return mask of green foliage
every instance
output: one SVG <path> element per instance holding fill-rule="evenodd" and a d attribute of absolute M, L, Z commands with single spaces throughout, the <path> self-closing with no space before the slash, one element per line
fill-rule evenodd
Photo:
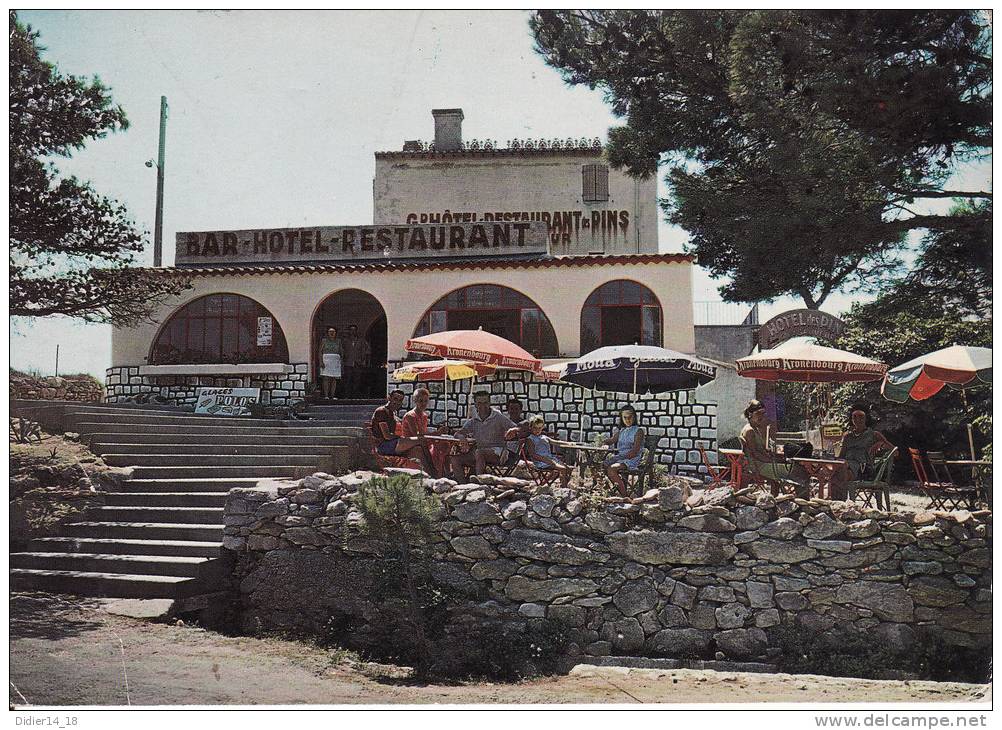
<path fill-rule="evenodd" d="M 843 385 L 832 392 L 835 413 L 846 413 L 855 404 L 864 405 L 876 420 L 875 427 L 904 452 L 906 447 L 940 450 L 959 455 L 968 453 L 966 423 L 975 423 L 975 447 L 982 448 L 991 438 L 991 387 L 976 387 L 967 391 L 968 407 L 964 407 L 960 393 L 947 387 L 930 399 L 899 404 L 884 399 L 880 394 L 880 383 Z M 941 306 L 936 313 L 928 302 L 914 304 L 921 314 L 906 310 L 892 311 L 883 298 L 871 304 L 855 305 L 844 318 L 848 326 L 835 346 L 896 366 L 918 356 L 955 344 L 992 347 L 992 318 L 975 320 L 953 307 Z M 910 463 L 904 458 L 897 461 L 898 475 L 910 475 Z"/>
<path fill-rule="evenodd" d="M 791 294 L 816 308 L 833 292 L 849 285 L 873 284 L 896 268 L 906 232 L 917 229 L 950 232 L 968 224 L 964 216 L 916 215 L 908 207 L 917 199 L 950 197 L 991 198 L 987 191 L 943 191 L 943 184 L 957 162 L 972 158 L 991 146 L 991 37 L 985 19 L 976 11 L 648 11 L 640 10 L 584 11 L 537 11 L 530 20 L 539 53 L 571 83 L 603 89 L 607 102 L 627 123 L 610 130 L 607 154 L 610 164 L 647 177 L 666 164 L 673 198 L 662 203 L 671 221 L 690 232 L 689 247 L 713 276 L 732 278 L 720 291 L 730 301 L 760 301 Z"/>
<path fill-rule="evenodd" d="M 440 665 L 448 676 L 456 678 L 481 678 L 504 681 L 515 681 L 558 672 L 561 668 L 560 663 L 565 654 L 568 641 L 566 628 L 559 623 L 540 619 L 532 621 L 532 625 L 498 623 L 478 627 L 472 635 L 445 642 L 441 648 L 443 655 Z"/>
<path fill-rule="evenodd" d="M 770 630 L 771 643 L 782 651 L 778 659 L 779 670 L 793 674 L 817 674 L 829 676 L 873 679 L 886 678 L 895 673 L 908 673 L 927 680 L 981 683 L 991 681 L 991 647 L 970 648 L 951 645 L 934 636 L 919 637 L 909 649 L 897 651 L 884 643 L 874 641 L 872 635 L 848 628 L 837 628 L 823 633 L 812 633 L 781 625 Z"/>
<path fill-rule="evenodd" d="M 376 539 L 384 540 L 398 546 L 411 547 L 423 544 L 430 535 L 432 526 L 441 510 L 439 501 L 425 491 L 422 484 L 406 475 L 398 475 L 391 477 L 376 477 L 360 487 L 355 503 L 364 517 L 363 532 Z"/>
<path fill-rule="evenodd" d="M 15 11 L 9 11 L 9 33 L 10 315 L 27 316 L 69 315 L 91 321 L 133 324 L 144 318 L 163 299 L 188 287 L 186 278 L 129 268 L 144 247 L 144 237 L 137 231 L 124 206 L 97 193 L 89 184 L 74 177 L 59 178 L 57 168 L 48 159 L 53 156 L 67 157 L 90 141 L 129 127 L 123 108 L 113 104 L 107 88 L 96 78 L 90 81 L 60 74 L 54 65 L 41 59 L 37 33 L 18 22 Z"/>

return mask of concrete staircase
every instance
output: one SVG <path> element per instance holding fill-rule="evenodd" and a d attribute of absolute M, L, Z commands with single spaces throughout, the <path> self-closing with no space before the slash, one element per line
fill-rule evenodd
<path fill-rule="evenodd" d="M 353 444 L 365 433 L 361 427 L 376 406 L 367 402 L 346 402 L 310 410 L 310 420 L 296 421 L 213 417 L 160 408 L 116 405 L 83 405 L 67 407 L 65 430 L 73 431 L 111 466 L 130 466 L 133 472 L 118 491 L 106 493 L 106 506 L 86 511 L 85 520 L 65 525 L 61 536 L 31 540 L 27 552 L 10 554 L 11 588 L 100 596 L 136 598 L 181 598 L 217 589 L 228 569 L 221 557 L 224 501 L 230 488 L 254 486 L 260 478 L 293 477 L 328 467 L 332 458 L 348 462 Z"/>

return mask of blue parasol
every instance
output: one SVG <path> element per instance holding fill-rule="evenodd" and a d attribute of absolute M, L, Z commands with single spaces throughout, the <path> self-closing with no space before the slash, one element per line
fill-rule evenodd
<path fill-rule="evenodd" d="M 567 363 L 560 375 L 560 380 L 596 390 L 637 394 L 688 390 L 712 381 L 716 376 L 716 367 L 693 356 L 660 347 L 633 345 L 619 345 L 600 348 Z"/>

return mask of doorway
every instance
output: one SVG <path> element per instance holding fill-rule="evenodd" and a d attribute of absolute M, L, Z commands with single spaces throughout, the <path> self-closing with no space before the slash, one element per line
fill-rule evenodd
<path fill-rule="evenodd" d="M 329 328 L 335 328 L 342 344 L 343 360 L 342 376 L 337 385 L 336 398 L 345 400 L 383 398 L 386 391 L 387 321 L 384 309 L 377 299 L 368 293 L 357 289 L 346 289 L 334 293 L 325 298 L 316 309 L 311 327 L 312 378 L 316 386 L 316 393 L 321 393 L 319 376 L 322 364 L 320 345 Z M 356 353 L 357 365 L 350 363 L 352 351 Z M 358 337 L 352 339 L 352 325 Z"/>

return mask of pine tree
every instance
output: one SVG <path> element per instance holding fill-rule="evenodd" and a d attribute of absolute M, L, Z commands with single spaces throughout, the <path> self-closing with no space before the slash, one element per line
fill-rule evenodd
<path fill-rule="evenodd" d="M 67 157 L 90 141 L 129 127 L 123 108 L 113 104 L 107 88 L 96 78 L 90 81 L 60 74 L 55 66 L 41 59 L 38 33 L 18 21 L 15 11 L 9 13 L 10 56 L 9 136 L 10 208 L 10 314 L 25 316 L 69 315 L 89 321 L 133 324 L 146 317 L 162 300 L 187 288 L 188 280 L 165 272 L 131 268 L 145 241 L 122 205 L 97 193 L 88 182 L 60 175 L 51 157 Z"/>

